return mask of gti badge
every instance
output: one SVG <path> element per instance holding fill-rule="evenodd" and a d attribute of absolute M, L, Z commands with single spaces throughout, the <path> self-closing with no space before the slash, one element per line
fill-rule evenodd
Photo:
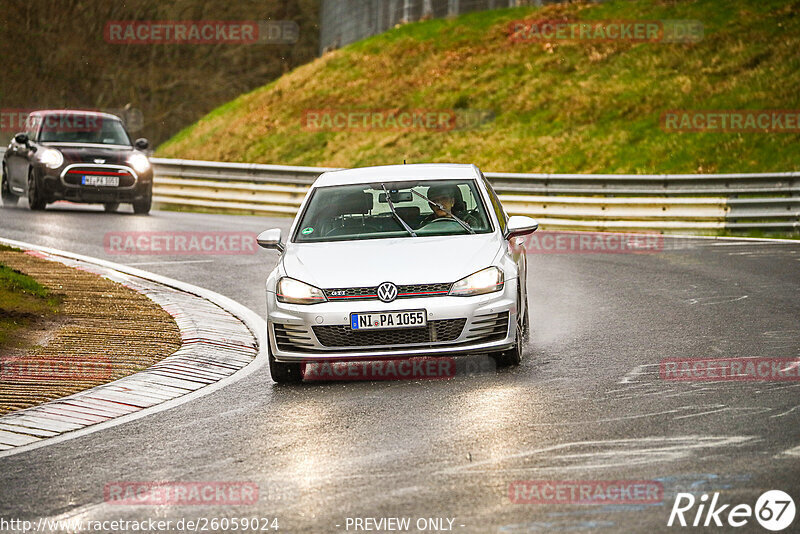
<path fill-rule="evenodd" d="M 384 282 L 378 286 L 377 290 L 377 294 L 380 300 L 387 303 L 393 301 L 397 296 L 398 292 L 397 288 L 393 283 L 389 282 Z"/>
<path fill-rule="evenodd" d="M 106 162 L 106 160 L 104 159 L 95 159 L 93 160 L 95 164 L 102 164 Z"/>

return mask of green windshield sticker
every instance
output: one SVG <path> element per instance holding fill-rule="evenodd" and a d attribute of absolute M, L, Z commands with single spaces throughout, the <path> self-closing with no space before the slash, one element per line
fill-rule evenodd
<path fill-rule="evenodd" d="M 300 232 L 304 235 L 307 235 L 313 233 L 314 229 L 315 228 L 310 227 L 306 227 Z"/>

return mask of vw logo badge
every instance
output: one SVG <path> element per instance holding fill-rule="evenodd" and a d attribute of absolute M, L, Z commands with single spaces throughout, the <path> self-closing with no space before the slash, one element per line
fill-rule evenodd
<path fill-rule="evenodd" d="M 378 286 L 377 290 L 377 294 L 380 300 L 384 302 L 391 302 L 396 299 L 398 292 L 397 287 L 393 283 L 389 282 L 384 282 Z"/>

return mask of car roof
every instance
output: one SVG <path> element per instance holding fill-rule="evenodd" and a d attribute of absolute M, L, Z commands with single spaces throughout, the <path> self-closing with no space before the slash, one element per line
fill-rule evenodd
<path fill-rule="evenodd" d="M 319 187 L 339 185 L 347 185 L 376 182 L 380 181 L 389 182 L 424 179 L 429 180 L 474 179 L 480 176 L 478 168 L 471 164 L 431 163 L 427 164 L 410 164 L 366 167 L 325 172 L 319 176 L 312 187 Z"/>
<path fill-rule="evenodd" d="M 96 116 L 111 119 L 122 120 L 118 116 L 108 113 L 98 111 L 88 110 L 62 109 L 48 109 L 44 110 L 39 110 L 31 112 L 28 116 L 41 115 L 85 115 Z"/>

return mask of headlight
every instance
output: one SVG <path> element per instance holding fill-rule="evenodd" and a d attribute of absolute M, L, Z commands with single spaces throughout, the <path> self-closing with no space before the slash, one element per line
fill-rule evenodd
<path fill-rule="evenodd" d="M 313 304 L 327 301 L 322 290 L 300 281 L 288 277 L 284 277 L 279 280 L 276 293 L 278 301 L 286 303 L 297 304 Z"/>
<path fill-rule="evenodd" d="M 54 169 L 59 168 L 64 162 L 64 158 L 62 154 L 59 150 L 48 148 L 43 151 L 40 156 L 40 160 L 46 167 Z"/>
<path fill-rule="evenodd" d="M 135 153 L 128 158 L 128 164 L 133 167 L 136 172 L 141 174 L 147 171 L 150 167 L 150 163 L 148 159 L 145 155 L 139 153 Z"/>
<path fill-rule="evenodd" d="M 456 282 L 452 287 L 449 293 L 452 296 L 469 296 L 485 294 L 499 291 L 503 288 L 504 280 L 504 274 L 498 267 L 489 267 L 468 276 Z"/>

